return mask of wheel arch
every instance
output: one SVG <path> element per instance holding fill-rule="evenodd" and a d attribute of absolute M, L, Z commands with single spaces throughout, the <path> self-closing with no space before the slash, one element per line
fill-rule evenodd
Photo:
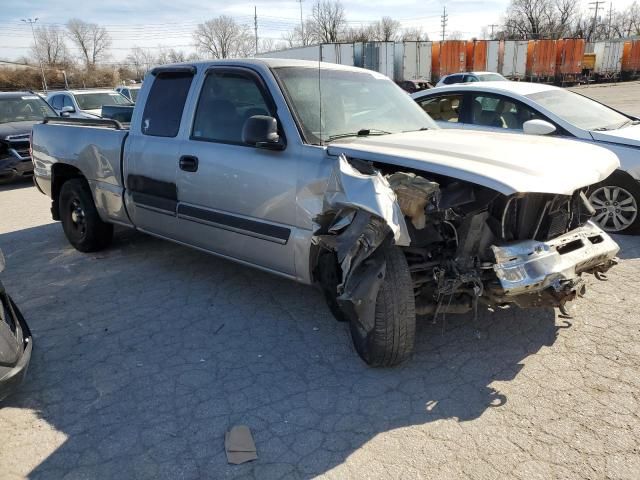
<path fill-rule="evenodd" d="M 86 176 L 77 167 L 63 163 L 55 163 L 51 168 L 51 182 L 52 180 L 51 188 L 52 208 L 51 208 L 53 220 L 60 220 L 59 205 L 59 198 L 62 187 L 68 180 L 75 178 L 79 178 L 87 181 Z"/>

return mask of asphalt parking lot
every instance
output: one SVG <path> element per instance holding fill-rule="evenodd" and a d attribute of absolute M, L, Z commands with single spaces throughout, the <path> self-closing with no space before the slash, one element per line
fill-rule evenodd
<path fill-rule="evenodd" d="M 173 244 L 129 231 L 118 231 L 113 247 L 98 254 L 81 254 L 68 245 L 60 226 L 49 219 L 49 201 L 27 182 L 0 188 L 0 244 L 8 263 L 2 279 L 33 329 L 35 349 L 26 383 L 0 407 L 0 478 L 64 479 L 133 478 L 394 478 L 638 479 L 640 472 L 640 237 L 620 237 L 622 263 L 610 273 L 608 282 L 589 280 L 587 296 L 576 305 L 573 318 L 564 318 L 552 310 L 482 312 L 483 338 L 476 339 L 467 316 L 449 316 L 445 324 L 420 323 L 414 358 L 399 367 L 383 370 L 366 368 L 353 350 L 346 325 L 334 321 L 318 291 Z M 236 424 L 247 424 L 253 432 L 259 460 L 241 465 L 227 465 L 223 433 Z M 616 101 L 626 94 L 623 110 L 640 114 L 640 84 L 581 88 L 582 93 Z"/>

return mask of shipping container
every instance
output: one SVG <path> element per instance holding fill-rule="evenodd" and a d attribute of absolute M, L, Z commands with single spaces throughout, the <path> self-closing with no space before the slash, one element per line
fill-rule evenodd
<path fill-rule="evenodd" d="M 359 42 L 354 44 L 354 65 L 360 67 L 376 71 L 385 75 L 394 80 L 394 42 Z"/>
<path fill-rule="evenodd" d="M 487 41 L 487 56 L 486 71 L 499 73 L 500 69 L 500 49 L 501 41 L 496 40 Z"/>
<path fill-rule="evenodd" d="M 303 60 L 320 61 L 345 65 L 354 66 L 354 45 L 351 43 L 330 43 L 324 44 L 293 48 L 277 51 L 258 54 L 257 57 L 266 58 L 279 58 Z"/>
<path fill-rule="evenodd" d="M 395 43 L 394 54 L 394 80 L 399 81 L 423 79 L 427 81 L 431 81 L 431 73 L 432 51 L 431 42 L 404 41 Z"/>
<path fill-rule="evenodd" d="M 582 73 L 583 68 L 582 61 L 584 56 L 585 44 L 584 39 L 561 39 L 556 42 L 556 80 L 560 82 L 574 82 L 578 80 Z"/>
<path fill-rule="evenodd" d="M 595 53 L 584 53 L 582 61 L 582 64 L 583 72 L 588 72 L 592 71 L 595 67 L 596 55 Z"/>
<path fill-rule="evenodd" d="M 543 80 L 555 76 L 556 64 L 556 40 L 529 40 L 527 49 L 526 76 L 532 80 Z"/>
<path fill-rule="evenodd" d="M 446 75 L 462 72 L 466 71 L 466 58 L 465 41 L 452 40 L 441 42 L 433 42 L 432 47 L 432 74 L 434 81 Z"/>
<path fill-rule="evenodd" d="M 620 75 L 622 64 L 622 59 L 624 47 L 624 41 L 599 41 L 594 43 L 593 50 L 596 56 L 594 70 L 594 74 L 600 78 L 614 78 Z"/>
<path fill-rule="evenodd" d="M 519 79 L 523 78 L 526 74 L 527 51 L 528 41 L 508 40 L 502 44 L 501 65 L 499 72 L 504 76 L 508 78 Z"/>
<path fill-rule="evenodd" d="M 640 72 L 640 40 L 632 40 L 624 43 L 623 51 L 622 66 L 621 71 L 627 76 L 634 76 Z"/>

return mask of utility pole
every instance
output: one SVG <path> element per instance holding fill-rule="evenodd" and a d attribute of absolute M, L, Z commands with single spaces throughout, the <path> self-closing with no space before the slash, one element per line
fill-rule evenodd
<path fill-rule="evenodd" d="M 500 26 L 497 24 L 492 24 L 488 26 L 491 28 L 491 39 L 494 39 L 494 28 Z"/>
<path fill-rule="evenodd" d="M 22 19 L 23 22 L 30 24 L 32 32 L 34 43 L 35 52 L 40 66 L 42 78 L 42 83 L 44 92 L 47 93 L 47 87 L 44 69 L 38 50 L 38 48 L 34 28 L 34 24 L 38 19 L 37 17 L 33 19 L 30 18 L 26 19 Z"/>
<path fill-rule="evenodd" d="M 446 6 L 444 6 L 443 9 L 443 13 L 441 17 L 442 35 L 442 41 L 446 40 L 445 39 L 446 28 L 448 20 L 448 16 L 446 12 Z"/>
<path fill-rule="evenodd" d="M 301 42 L 302 46 L 305 46 L 304 28 L 303 15 L 302 4 L 303 0 L 296 0 L 299 2 L 300 6 L 300 17 L 301 37 Z"/>
<path fill-rule="evenodd" d="M 609 41 L 611 38 L 612 21 L 613 11 L 613 3 L 611 0 L 610 4 L 609 15 L 608 36 L 607 34 Z"/>
<path fill-rule="evenodd" d="M 590 41 L 595 31 L 597 21 L 597 17 L 599 6 L 605 3 L 606 2 L 601 0 L 597 0 L 593 2 L 589 2 L 589 5 L 595 5 L 595 7 L 590 7 L 590 10 L 593 9 L 595 10 L 592 27 L 589 37 Z"/>
<path fill-rule="evenodd" d="M 257 8 L 258 7 L 254 6 L 254 20 L 255 40 L 255 52 L 257 56 L 258 54 L 258 27 L 257 12 Z"/>

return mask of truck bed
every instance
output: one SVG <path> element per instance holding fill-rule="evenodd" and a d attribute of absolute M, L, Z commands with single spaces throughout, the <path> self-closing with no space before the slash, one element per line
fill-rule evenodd
<path fill-rule="evenodd" d="M 98 211 L 104 219 L 118 223 L 130 223 L 123 205 L 123 196 L 124 188 L 122 170 L 122 153 L 125 140 L 129 131 L 120 123 L 111 119 L 48 118 L 41 124 L 34 125 L 32 136 L 33 158 L 37 184 L 44 193 L 51 195 L 51 174 L 57 163 L 66 163 L 65 168 L 74 167 L 83 173 L 90 185 Z"/>

